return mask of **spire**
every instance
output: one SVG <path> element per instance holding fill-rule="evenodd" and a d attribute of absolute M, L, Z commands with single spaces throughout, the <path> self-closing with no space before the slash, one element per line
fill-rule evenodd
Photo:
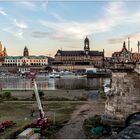
<path fill-rule="evenodd" d="M 4 47 L 3 54 L 3 56 L 7 56 L 7 52 L 6 47 Z"/>
<path fill-rule="evenodd" d="M 128 36 L 128 51 L 130 51 L 130 38 Z"/>
<path fill-rule="evenodd" d="M 84 41 L 84 49 L 86 52 L 90 51 L 89 42 L 89 38 L 88 40 L 87 35 Z"/>
<path fill-rule="evenodd" d="M 124 48 L 126 48 L 126 44 L 124 40 L 123 47 Z"/>
<path fill-rule="evenodd" d="M 139 40 L 137 45 L 138 47 L 138 53 L 140 53 L 139 50 L 140 43 Z"/>
<path fill-rule="evenodd" d="M 1 57 L 3 52 L 2 51 L 2 44 L 0 40 L 0 55 Z"/>

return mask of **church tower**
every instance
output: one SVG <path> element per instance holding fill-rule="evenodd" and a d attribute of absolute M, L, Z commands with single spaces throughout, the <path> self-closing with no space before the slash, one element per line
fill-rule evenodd
<path fill-rule="evenodd" d="M 29 52 L 27 47 L 25 46 L 23 54 L 23 56 L 29 56 Z"/>
<path fill-rule="evenodd" d="M 86 54 L 88 54 L 90 50 L 89 43 L 89 39 L 86 37 L 84 41 L 84 50 Z"/>
<path fill-rule="evenodd" d="M 2 45 L 1 40 L 0 43 L 0 56 L 3 56 Z"/>
<path fill-rule="evenodd" d="M 7 53 L 7 51 L 5 47 L 4 46 L 3 55 L 4 56 L 8 56 Z"/>

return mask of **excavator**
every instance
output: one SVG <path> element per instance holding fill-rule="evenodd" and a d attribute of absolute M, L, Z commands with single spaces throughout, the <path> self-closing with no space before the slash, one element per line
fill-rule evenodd
<path fill-rule="evenodd" d="M 32 128 L 38 128 L 42 129 L 46 127 L 48 124 L 48 118 L 46 117 L 44 112 L 43 109 L 39 95 L 37 86 L 36 81 L 35 79 L 36 75 L 35 73 L 30 73 L 30 78 L 31 76 L 34 91 L 35 96 L 37 103 L 37 104 L 39 111 L 40 117 L 34 120 L 33 121 L 31 125 Z"/>

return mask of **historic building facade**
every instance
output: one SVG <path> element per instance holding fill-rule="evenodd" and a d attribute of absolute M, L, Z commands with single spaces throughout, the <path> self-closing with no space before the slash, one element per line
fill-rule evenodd
<path fill-rule="evenodd" d="M 2 57 L 7 56 L 7 52 L 5 47 L 4 46 L 4 50 L 1 42 L 0 40 L 0 57 Z"/>
<path fill-rule="evenodd" d="M 48 65 L 48 57 L 46 56 L 29 56 L 28 48 L 25 46 L 23 53 L 23 56 L 6 56 L 4 57 L 4 61 L 3 66 L 41 66 Z"/>
<path fill-rule="evenodd" d="M 138 40 L 138 52 L 132 52 L 132 48 L 130 52 L 129 49 L 126 48 L 126 44 L 125 41 L 124 41 L 122 50 L 118 52 L 114 52 L 112 55 L 112 62 L 118 63 L 123 62 L 124 63 L 128 62 L 137 63 L 135 62 L 140 62 L 140 55 L 139 48 L 140 44 Z"/>
<path fill-rule="evenodd" d="M 4 60 L 4 64 L 2 65 L 7 66 L 37 66 L 48 65 L 48 57 L 46 56 L 6 56 Z"/>
<path fill-rule="evenodd" d="M 100 52 L 98 51 L 94 51 L 90 50 L 90 46 L 89 39 L 86 37 L 84 41 L 84 50 L 74 51 L 68 51 L 58 50 L 55 56 L 55 59 L 53 63 L 53 68 L 55 68 L 59 70 L 76 70 L 80 69 L 79 70 L 87 68 L 92 67 L 102 68 L 104 64 L 104 51 Z"/>
<path fill-rule="evenodd" d="M 124 41 L 122 50 L 118 52 L 114 52 L 112 55 L 112 62 L 120 63 L 121 62 L 131 62 L 131 51 L 128 51 L 127 47 L 126 49 L 126 45 L 125 41 Z"/>

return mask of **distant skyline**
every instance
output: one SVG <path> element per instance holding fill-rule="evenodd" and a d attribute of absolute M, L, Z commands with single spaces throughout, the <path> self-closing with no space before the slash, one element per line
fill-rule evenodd
<path fill-rule="evenodd" d="M 58 49 L 67 50 L 83 50 L 84 44 L 84 40 L 87 35 L 90 41 L 90 50 L 97 50 L 101 51 L 105 48 L 105 55 L 110 56 L 115 51 L 120 51 L 123 45 L 123 41 L 127 41 L 127 38 L 130 37 L 130 46 L 135 53 L 137 50 L 137 41 L 140 41 L 140 1 L 116 1 L 118 0 L 110 1 L 68 1 L 64 0 L 60 1 L 59 0 L 53 1 L 43 0 L 38 0 L 34 1 L 30 0 L 20 0 L 22 1 L 14 0 L 10 0 L 6 1 L 0 1 L 0 40 L 7 49 L 8 55 L 23 55 L 23 50 L 26 45 L 29 50 L 30 55 L 49 55 L 54 56 Z"/>

